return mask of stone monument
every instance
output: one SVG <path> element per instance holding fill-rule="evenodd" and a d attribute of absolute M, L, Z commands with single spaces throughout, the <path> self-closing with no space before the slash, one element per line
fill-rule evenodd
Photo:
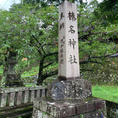
<path fill-rule="evenodd" d="M 9 51 L 9 54 L 7 58 L 6 59 L 7 65 L 6 63 L 7 67 L 5 73 L 4 71 L 6 80 L 5 86 L 10 87 L 19 87 L 24 86 L 22 80 L 21 82 L 21 78 L 20 74 L 16 73 L 15 69 L 15 65 L 18 63 L 17 60 L 17 53 L 12 51 Z"/>
<path fill-rule="evenodd" d="M 52 86 L 52 98 L 56 100 L 67 99 L 80 99 L 85 98 L 90 95 L 91 95 L 91 87 L 90 83 L 84 80 L 80 79 L 80 73 L 79 60 L 78 41 L 78 37 L 77 18 L 77 8 L 75 4 L 67 1 L 66 1 L 59 6 L 59 43 L 58 41 L 59 47 L 59 61 L 58 74 L 58 78 L 59 82 L 53 85 Z"/>
<path fill-rule="evenodd" d="M 39 99 L 35 100 L 34 105 L 33 114 L 33 118 L 105 118 L 105 107 L 105 102 L 101 100 L 92 97 L 91 88 L 91 84 L 86 80 L 80 78 L 79 56 L 78 45 L 77 15 L 77 8 L 75 4 L 67 1 L 68 0 L 65 0 L 59 7 L 59 44 L 58 42 L 59 48 L 59 58 L 58 77 L 58 81 L 57 81 L 52 84 L 47 98 L 44 98 L 40 100 Z"/>

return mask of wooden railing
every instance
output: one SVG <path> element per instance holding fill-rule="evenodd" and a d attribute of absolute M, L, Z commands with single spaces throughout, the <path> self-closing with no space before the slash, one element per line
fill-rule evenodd
<path fill-rule="evenodd" d="M 17 88 L 0 88 L 0 108 L 7 107 L 17 106 L 29 103 L 32 103 L 33 102 L 35 98 L 45 97 L 47 92 L 47 89 L 44 87 L 19 87 Z"/>

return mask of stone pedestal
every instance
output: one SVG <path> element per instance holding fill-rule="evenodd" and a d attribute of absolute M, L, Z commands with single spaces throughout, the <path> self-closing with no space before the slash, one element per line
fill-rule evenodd
<path fill-rule="evenodd" d="M 33 117 L 34 118 L 106 118 L 106 108 L 105 101 L 99 99 L 93 98 L 88 98 L 88 99 L 79 101 L 73 100 L 75 101 L 68 101 L 70 100 L 62 101 L 56 101 L 47 99 L 43 100 L 45 99 L 39 101 L 39 99 L 34 102 Z"/>

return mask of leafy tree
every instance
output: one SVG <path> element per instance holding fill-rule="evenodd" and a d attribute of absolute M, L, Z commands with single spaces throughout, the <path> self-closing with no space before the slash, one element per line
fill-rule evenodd
<path fill-rule="evenodd" d="M 11 50 L 17 53 L 20 62 L 22 57 L 33 58 L 37 60 L 39 60 L 39 71 L 37 85 L 41 84 L 46 78 L 51 76 L 57 74 L 57 51 L 58 43 L 57 45 L 58 35 L 58 30 L 57 32 L 58 24 L 58 9 L 52 5 L 44 7 L 45 8 L 39 7 L 41 3 L 34 5 L 30 4 L 16 5 L 13 6 L 10 12 L 2 11 L 0 13 L 3 17 L 1 17 L 0 22 L 2 24 L 0 27 L 1 30 L 0 37 L 2 39 L 0 43 L 1 47 L 1 52 L 5 54 L 6 54 L 7 58 L 10 50 Z M 110 41 L 111 37 L 113 39 L 117 38 L 117 31 L 118 25 L 114 24 L 110 24 L 106 26 L 101 21 L 101 19 L 98 19 L 94 11 L 97 7 L 97 2 L 93 2 L 89 5 L 85 4 L 85 5 L 78 7 L 78 29 L 79 39 L 80 57 L 81 71 L 84 75 L 85 78 L 89 77 L 88 71 L 89 72 L 93 72 L 95 73 L 91 75 L 96 75 L 97 71 L 95 70 L 99 70 L 99 74 L 101 72 L 100 69 L 104 70 L 103 69 L 103 68 L 108 60 L 108 58 L 112 56 L 116 51 L 118 47 L 111 39 Z M 5 63 L 5 58 L 3 55 L 2 57 Z M 94 6 L 94 8 L 92 7 L 90 6 Z"/>
<path fill-rule="evenodd" d="M 20 27 L 22 27 L 22 24 L 18 23 L 20 22 L 20 18 L 17 13 L 16 15 L 14 12 L 14 14 L 7 11 L 1 11 L 0 14 L 1 17 L 0 22 L 2 25 L 0 27 L 1 31 L 0 29 L 0 37 L 1 41 L 0 39 L 1 51 L 1 56 L 3 60 L 4 68 L 4 75 L 6 76 L 6 80 L 10 79 L 8 76 L 8 75 L 13 77 L 13 73 L 11 71 L 12 69 L 10 68 L 12 64 L 13 63 L 17 63 L 16 60 L 18 54 L 18 50 L 21 49 L 22 46 L 20 45 L 26 44 L 22 42 L 24 41 L 19 40 L 21 35 L 19 34 L 21 34 Z M 13 81 L 15 81 L 16 84 L 17 78 L 16 76 L 13 80 L 11 79 L 11 81 L 13 82 L 10 83 L 14 83 Z M 7 85 L 13 86 L 12 85 L 12 84 L 7 83 L 9 81 L 6 81 L 6 86 Z M 13 60 L 16 62 L 11 62 Z M 18 81 L 17 84 L 19 83 L 20 84 Z M 15 58 L 12 58 L 13 57 Z M 15 73 L 14 74 L 15 76 Z"/>
<path fill-rule="evenodd" d="M 86 5 L 84 9 L 84 6 L 83 8 L 81 7 L 79 11 L 79 22 L 79 32 L 80 58 L 80 63 L 82 59 L 84 62 L 85 63 L 81 65 L 81 70 L 83 70 L 83 75 L 85 78 L 89 78 L 92 80 L 105 82 L 111 81 L 116 79 L 115 76 L 112 80 L 108 79 L 108 76 L 110 79 L 110 75 L 113 75 L 113 73 L 116 73 L 117 75 L 116 69 L 112 63 L 112 62 L 117 63 L 115 59 L 112 59 L 110 58 L 112 54 L 117 53 L 117 47 L 118 49 L 117 41 L 118 37 L 117 35 L 117 31 L 118 25 L 110 23 L 106 25 L 105 26 L 101 20 L 102 16 L 101 14 L 101 18 L 99 14 L 100 20 L 98 17 L 97 18 L 94 10 L 96 10 L 98 5 L 99 4 L 95 1 L 94 1 L 89 4 L 91 5 Z M 109 22 L 106 18 L 105 22 Z M 88 71 L 85 71 L 86 70 Z"/>
<path fill-rule="evenodd" d="M 57 32 L 58 27 L 57 25 L 58 13 L 57 8 L 54 7 L 54 6 L 50 6 L 45 8 L 38 10 L 40 11 L 36 10 L 35 13 L 36 13 L 35 16 L 40 16 L 40 21 L 42 24 L 39 31 L 37 33 L 37 28 L 36 30 L 34 29 L 32 33 L 30 38 L 31 44 L 37 48 L 38 53 L 40 57 L 39 71 L 38 76 L 38 80 L 37 84 L 41 84 L 46 78 L 51 76 L 57 74 L 57 69 L 55 65 L 57 65 L 57 53 L 58 55 L 57 48 L 58 47 L 57 40 L 58 42 L 57 35 L 58 30 Z"/>
<path fill-rule="evenodd" d="M 35 4 L 40 3 L 42 7 L 46 7 L 46 6 L 51 4 L 56 5 L 58 5 L 62 3 L 63 2 L 65 1 L 63 0 L 46 0 L 48 1 L 40 0 L 23 0 L 23 3 L 26 4 L 30 4 L 37 5 Z M 83 4 L 83 0 L 67 0 L 71 2 L 76 2 L 81 4 L 82 5 Z"/>
<path fill-rule="evenodd" d="M 1 46 L 3 49 L 2 53 L 3 52 L 10 54 L 12 49 L 13 53 L 15 51 L 19 58 L 23 57 L 23 56 L 26 52 L 26 51 L 30 52 L 34 51 L 36 56 L 37 54 L 40 61 L 39 68 L 39 75 L 38 84 L 40 83 L 46 78 L 57 73 L 57 69 L 53 69 L 50 71 L 46 69 L 48 67 L 55 63 L 55 60 L 57 60 L 57 56 L 55 58 L 55 55 L 57 55 L 57 12 L 56 8 L 54 6 L 50 6 L 46 8 L 42 9 L 41 7 L 39 10 L 35 10 L 35 9 L 36 8 L 31 5 L 26 5 L 17 7 L 17 4 L 16 6 L 14 5 L 10 12 L 8 12 L 4 11 L 0 14 L 4 16 L 2 20 L 1 18 L 1 27 L 3 33 L 1 33 Z M 4 59 L 3 59 L 6 64 L 4 56 Z M 8 56 L 6 55 L 6 57 L 10 57 Z M 6 39 L 7 37 L 7 41 Z M 54 47 L 55 45 L 55 49 Z"/>
<path fill-rule="evenodd" d="M 96 10 L 94 12 L 97 18 L 98 18 L 102 21 L 104 25 L 108 25 L 109 23 L 109 22 L 114 24 L 115 22 L 117 25 L 118 21 L 118 17 L 117 13 L 118 9 L 118 1 L 116 0 L 115 1 L 111 0 L 104 0 L 102 3 L 98 4 L 98 6 Z"/>

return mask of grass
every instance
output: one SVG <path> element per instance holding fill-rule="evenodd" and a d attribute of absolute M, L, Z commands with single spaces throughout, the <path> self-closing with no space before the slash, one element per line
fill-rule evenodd
<path fill-rule="evenodd" d="M 3 71 L 3 66 L 0 66 L 0 75 L 2 75 Z"/>
<path fill-rule="evenodd" d="M 117 103 L 118 103 L 118 86 L 114 86 L 100 85 L 96 85 L 92 87 L 92 92 L 93 96 L 99 98 L 110 101 Z"/>
<path fill-rule="evenodd" d="M 38 71 L 38 66 L 36 67 L 32 67 L 32 69 L 28 71 L 26 71 L 20 76 L 23 77 L 32 76 L 37 75 Z"/>

